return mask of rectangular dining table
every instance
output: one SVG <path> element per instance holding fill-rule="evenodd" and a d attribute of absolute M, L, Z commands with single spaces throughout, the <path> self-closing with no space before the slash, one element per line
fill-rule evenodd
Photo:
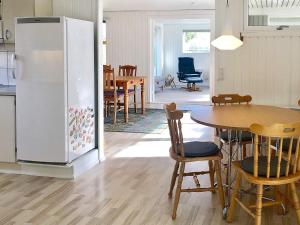
<path fill-rule="evenodd" d="M 124 117 L 126 124 L 128 121 L 128 111 L 129 101 L 128 90 L 132 87 L 140 85 L 141 89 L 141 113 L 144 114 L 145 110 L 145 99 L 144 92 L 145 82 L 146 76 L 116 76 L 116 84 L 118 87 L 122 87 L 124 91 Z"/>

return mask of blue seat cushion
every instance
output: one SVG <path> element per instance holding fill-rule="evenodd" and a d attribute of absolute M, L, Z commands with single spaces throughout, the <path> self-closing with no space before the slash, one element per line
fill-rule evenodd
<path fill-rule="evenodd" d="M 252 133 L 247 131 L 243 131 L 242 134 L 242 142 L 245 142 L 252 141 L 252 137 L 253 137 Z M 229 138 L 228 140 L 228 131 L 222 131 L 220 134 L 220 138 L 225 141 L 228 142 Z M 237 138 L 239 138 L 239 131 L 236 131 L 232 130 L 231 133 L 231 140 L 237 140 Z M 238 137 L 237 136 L 238 134 Z"/>
<path fill-rule="evenodd" d="M 114 95 L 114 91 L 104 91 L 104 97 L 113 97 Z M 125 94 L 117 91 L 116 94 L 117 92 L 117 97 L 119 97 Z"/>
<path fill-rule="evenodd" d="M 198 77 L 189 77 L 184 79 L 189 83 L 202 83 L 203 81 L 203 79 Z"/>
<path fill-rule="evenodd" d="M 117 90 L 118 93 L 123 93 L 124 95 L 124 90 L 122 89 Z M 133 93 L 134 91 L 134 89 L 128 89 L 128 93 Z"/>
<path fill-rule="evenodd" d="M 258 176 L 262 177 L 266 177 L 267 173 L 267 157 L 265 156 L 260 156 L 258 159 Z M 245 171 L 251 174 L 254 174 L 254 157 L 249 157 L 241 161 L 241 168 Z M 271 159 L 270 168 L 270 177 L 276 177 L 277 173 L 278 157 L 275 157 Z M 285 172 L 287 164 L 287 162 L 286 161 L 282 159 L 281 164 L 280 176 L 285 176 Z"/>
<path fill-rule="evenodd" d="M 185 157 L 200 157 L 211 156 L 215 155 L 220 151 L 217 145 L 212 142 L 205 142 L 194 141 L 190 142 L 187 142 L 183 144 L 184 147 Z"/>

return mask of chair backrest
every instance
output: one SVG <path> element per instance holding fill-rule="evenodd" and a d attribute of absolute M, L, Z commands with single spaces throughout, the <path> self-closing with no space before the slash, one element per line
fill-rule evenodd
<path fill-rule="evenodd" d="M 179 73 L 188 74 L 192 74 L 196 72 L 195 70 L 194 63 L 194 59 L 190 57 L 179 57 L 178 60 L 178 71 Z"/>
<path fill-rule="evenodd" d="M 121 66 L 120 64 L 119 69 L 119 76 L 136 76 L 137 74 L 137 66 L 127 65 L 125 65 Z"/>
<path fill-rule="evenodd" d="M 298 104 L 300 107 L 300 100 L 298 100 Z"/>
<path fill-rule="evenodd" d="M 174 103 L 163 105 L 166 113 L 170 135 L 171 141 L 171 146 L 173 153 L 183 157 L 186 155 L 184 153 L 183 142 L 182 127 L 181 120 L 183 117 L 183 112 L 178 110 L 176 110 L 176 106 L 177 105 Z"/>
<path fill-rule="evenodd" d="M 259 168 L 264 171 L 266 171 L 266 178 L 279 178 L 284 176 L 286 177 L 295 174 L 300 171 L 299 165 L 300 131 L 300 122 L 289 124 L 275 124 L 268 127 L 257 124 L 250 125 L 251 132 L 255 134 L 254 143 L 253 173 L 255 177 L 259 177 Z M 276 155 L 274 155 L 272 143 L 274 139 L 279 139 L 279 147 L 276 152 Z M 287 155 L 286 157 L 283 157 L 283 144 L 284 140 L 289 143 Z M 259 156 L 265 156 L 266 162 L 259 164 Z M 263 140 L 267 143 L 263 144 L 262 145 L 261 140 Z M 293 149 L 296 151 L 292 154 Z M 296 144 L 298 146 L 293 146 Z"/>
<path fill-rule="evenodd" d="M 104 87 L 104 91 L 114 91 L 118 90 L 116 88 L 116 80 L 114 72 L 114 69 L 106 69 L 103 74 L 103 81 Z"/>
<path fill-rule="evenodd" d="M 103 72 L 107 70 L 111 70 L 112 69 L 111 65 L 103 65 Z"/>
<path fill-rule="evenodd" d="M 248 104 L 252 101 L 252 97 L 250 95 L 242 96 L 238 95 L 240 94 L 220 94 L 220 95 L 212 97 L 212 102 L 215 106 L 218 105 L 224 105 L 241 104 Z"/>

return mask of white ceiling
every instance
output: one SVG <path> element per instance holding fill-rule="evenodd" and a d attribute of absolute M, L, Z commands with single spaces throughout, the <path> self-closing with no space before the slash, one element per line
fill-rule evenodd
<path fill-rule="evenodd" d="M 170 10 L 191 9 L 214 9 L 215 5 L 215 3 L 214 5 L 215 0 L 104 0 L 104 11 L 112 11 L 135 10 Z"/>

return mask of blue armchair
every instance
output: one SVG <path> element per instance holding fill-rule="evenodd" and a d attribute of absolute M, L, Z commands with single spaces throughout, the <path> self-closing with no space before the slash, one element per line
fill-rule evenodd
<path fill-rule="evenodd" d="M 199 72 L 195 71 L 194 63 L 194 59 L 190 57 L 179 57 L 178 60 L 178 70 L 179 72 L 177 73 L 179 81 L 181 82 L 188 83 L 186 79 L 189 78 L 198 78 L 202 80 L 201 78 L 202 72 Z"/>

